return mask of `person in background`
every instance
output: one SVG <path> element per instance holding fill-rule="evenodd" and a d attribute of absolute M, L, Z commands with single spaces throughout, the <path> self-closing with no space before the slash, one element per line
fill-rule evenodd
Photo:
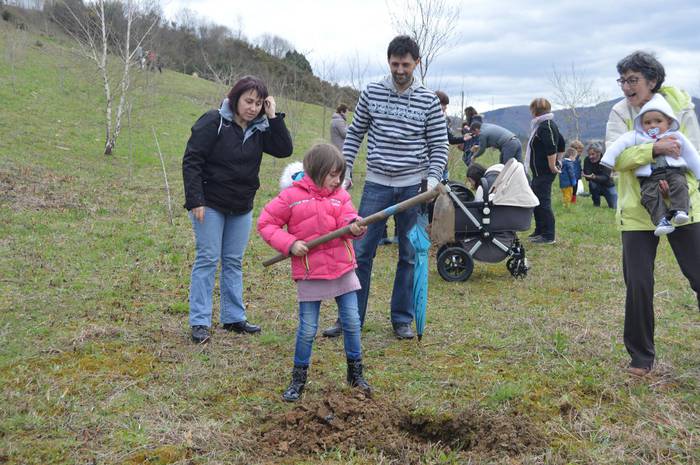
<path fill-rule="evenodd" d="M 499 164 L 505 164 L 509 159 L 514 158 L 522 163 L 522 146 L 520 140 L 510 131 L 500 126 L 493 124 L 474 121 L 470 126 L 470 131 L 472 135 L 479 138 L 479 144 L 471 147 L 474 160 L 483 154 L 487 148 L 495 148 L 500 151 Z"/>
<path fill-rule="evenodd" d="M 576 181 L 573 187 L 571 202 L 575 204 L 577 200 L 577 193 L 578 183 L 582 176 L 582 161 L 581 157 L 583 153 L 584 149 L 584 145 L 581 141 L 576 139 L 570 142 L 569 147 L 576 149 L 576 156 L 574 160 L 574 167 L 575 179 Z"/>
<path fill-rule="evenodd" d="M 554 115 L 551 111 L 551 104 L 546 98 L 536 98 L 530 104 L 530 111 L 532 115 L 531 130 L 525 157 L 525 166 L 532 176 L 531 187 L 540 202 L 534 210 L 535 226 L 534 232 L 528 237 L 532 243 L 555 244 L 555 219 L 551 204 L 551 196 L 552 184 L 560 169 L 556 165 L 557 153 L 565 148 L 565 141 L 553 119 Z"/>
<path fill-rule="evenodd" d="M 483 123 L 483 116 L 477 112 L 476 108 L 469 106 L 464 109 L 465 118 L 464 122 L 469 126 L 474 122 L 478 121 Z"/>
<path fill-rule="evenodd" d="M 573 192 L 576 187 L 576 172 L 575 168 L 577 152 L 574 147 L 570 146 L 565 152 L 564 158 L 562 159 L 561 168 L 559 175 L 559 183 L 562 194 L 562 202 L 564 206 L 568 208 L 573 202 L 572 200 Z"/>
<path fill-rule="evenodd" d="M 347 134 L 347 117 L 348 107 L 346 104 L 342 103 L 337 106 L 336 111 L 331 117 L 330 134 L 331 143 L 341 151 Z"/>
<path fill-rule="evenodd" d="M 619 173 L 617 210 L 616 219 L 621 233 L 623 270 L 626 292 L 624 328 L 624 343 L 631 360 L 627 369 L 632 376 L 644 376 L 652 370 L 655 360 L 654 329 L 654 263 L 660 238 L 654 234 L 655 227 L 641 202 L 641 187 L 635 171 L 642 166 L 650 164 L 662 156 L 679 158 L 682 146 L 675 137 L 671 136 L 649 143 L 632 146 L 624 150 L 615 160 L 615 170 Z M 691 98 L 684 91 L 671 87 L 662 87 L 665 77 L 664 67 L 651 53 L 636 51 L 617 62 L 618 79 L 624 98 L 612 107 L 606 127 L 606 146 L 610 146 L 621 136 L 633 127 L 633 120 L 640 112 L 641 108 L 657 94 L 661 95 L 670 105 L 680 124 L 681 131 L 691 142 L 696 149 L 700 148 L 700 129 Z M 700 307 L 700 215 L 695 212 L 687 223 L 666 236 L 681 270 L 695 293 L 699 309 Z M 691 174 L 686 175 L 690 196 L 690 210 L 697 211 L 700 207 L 700 193 L 697 179 Z M 660 181 L 659 189 L 667 192 L 668 185 Z"/>
<path fill-rule="evenodd" d="M 450 130 L 449 126 L 449 122 L 447 116 L 447 107 L 449 104 L 449 97 L 444 91 L 438 90 L 435 92 L 440 102 L 441 107 L 446 120 L 446 129 L 448 144 L 453 145 L 459 145 L 464 143 L 463 137 L 458 137 L 453 135 Z M 443 174 L 442 179 L 447 181 L 449 174 L 448 166 L 446 164 Z"/>
<path fill-rule="evenodd" d="M 601 159 L 604 152 L 602 143 L 598 142 L 592 142 L 587 149 L 588 156 L 584 159 L 582 176 L 588 181 L 590 195 L 594 206 L 600 207 L 601 203 L 601 195 L 605 198 L 609 208 L 617 209 L 617 193 L 612 175 L 611 169 L 601 164 Z"/>
<path fill-rule="evenodd" d="M 252 224 L 254 197 L 260 185 L 259 174 L 263 152 L 279 158 L 289 157 L 293 150 L 292 140 L 284 122 L 284 115 L 276 112 L 275 99 L 269 95 L 264 82 L 252 75 L 240 79 L 229 92 L 219 110 L 211 110 L 200 117 L 192 128 L 183 159 L 182 165 L 186 208 L 189 212 L 196 240 L 196 255 L 192 270 L 189 301 L 190 311 L 191 338 L 196 344 L 209 341 L 212 318 L 212 296 L 218 264 L 221 260 L 220 287 L 220 322 L 225 330 L 240 333 L 258 333 L 261 329 L 247 320 L 243 296 L 242 262 Z"/>

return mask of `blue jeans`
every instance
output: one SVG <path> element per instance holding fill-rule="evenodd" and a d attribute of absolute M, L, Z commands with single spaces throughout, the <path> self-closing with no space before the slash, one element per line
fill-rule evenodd
<path fill-rule="evenodd" d="M 225 214 L 206 206 L 203 223 L 198 222 L 190 212 L 196 243 L 196 255 L 191 275 L 190 298 L 190 326 L 201 325 L 210 327 L 212 318 L 212 296 L 218 263 L 221 259 L 220 290 L 220 320 L 221 324 L 241 322 L 247 319 L 243 302 L 242 259 L 247 245 L 252 224 L 252 211 L 241 215 Z"/>
<path fill-rule="evenodd" d="M 601 194 L 605 198 L 609 208 L 616 209 L 617 203 L 617 194 L 615 186 L 606 187 L 592 181 L 589 181 L 589 188 L 591 196 L 594 206 L 600 206 L 601 202 Z"/>
<path fill-rule="evenodd" d="M 343 330 L 344 346 L 347 359 L 352 360 L 358 360 L 362 358 L 360 335 L 361 327 L 358 313 L 357 298 L 356 292 L 353 291 L 336 297 L 341 325 Z M 317 332 L 321 301 L 310 301 L 308 302 L 299 302 L 299 324 L 297 332 L 294 360 L 294 366 L 309 367 L 313 342 Z"/>
<path fill-rule="evenodd" d="M 409 324 L 413 321 L 414 313 L 412 297 L 414 262 L 415 251 L 408 238 L 408 233 L 416 222 L 419 207 L 414 207 L 395 215 L 396 231 L 398 237 L 399 259 L 396 268 L 391 303 L 391 320 L 393 325 L 402 324 Z M 362 288 L 357 291 L 360 321 L 364 324 L 369 294 L 373 261 L 386 221 L 369 224 L 366 235 L 354 241 L 354 247 L 358 265 L 357 274 Z M 364 188 L 359 210 L 359 216 L 365 217 L 417 195 L 419 191 L 419 185 L 404 187 L 390 187 L 366 181 Z"/>

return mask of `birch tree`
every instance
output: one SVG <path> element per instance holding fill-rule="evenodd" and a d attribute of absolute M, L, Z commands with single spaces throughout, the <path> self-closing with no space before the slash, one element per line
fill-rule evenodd
<path fill-rule="evenodd" d="M 74 40 L 79 54 L 94 64 L 101 79 L 105 98 L 105 136 L 104 155 L 111 155 L 121 130 L 122 119 L 126 107 L 131 79 L 130 72 L 136 64 L 134 58 L 138 49 L 159 21 L 160 17 L 156 15 L 151 16 L 150 21 L 146 28 L 135 37 L 132 37 L 134 23 L 140 6 L 132 0 L 127 0 L 123 7 L 123 21 L 109 21 L 105 8 L 118 4 L 118 2 L 109 3 L 104 0 L 96 0 L 82 9 L 78 8 L 80 3 L 62 1 L 66 13 L 61 17 L 53 16 Z M 120 24 L 124 31 L 114 31 L 112 24 Z M 112 77 L 114 68 L 119 69 L 116 77 Z M 115 99 L 118 103 L 114 110 Z"/>
<path fill-rule="evenodd" d="M 592 79 L 588 79 L 577 71 L 574 63 L 572 63 L 570 71 L 560 72 L 554 66 L 549 80 L 553 89 L 553 102 L 558 105 L 568 110 L 567 118 L 573 123 L 576 139 L 581 139 L 581 116 L 580 112 L 582 107 L 594 105 L 602 100 L 603 96 L 596 88 Z"/>

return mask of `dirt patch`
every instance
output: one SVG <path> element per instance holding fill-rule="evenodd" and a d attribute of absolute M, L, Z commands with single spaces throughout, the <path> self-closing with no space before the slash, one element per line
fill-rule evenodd
<path fill-rule="evenodd" d="M 6 204 L 15 209 L 30 210 L 57 209 L 64 209 L 81 207 L 81 203 L 75 190 L 71 185 L 76 179 L 72 177 L 56 175 L 47 170 L 24 167 L 11 170 L 0 169 L 0 204 Z"/>
<path fill-rule="evenodd" d="M 487 456 L 517 456 L 523 453 L 541 451 L 545 444 L 543 438 L 528 418 L 513 412 L 501 413 L 473 407 L 443 415 L 439 417 L 411 412 L 407 408 L 399 406 L 380 398 L 367 398 L 357 391 L 347 395 L 337 392 L 327 392 L 323 400 L 302 403 L 286 413 L 265 418 L 259 431 L 259 452 L 264 456 L 308 456 L 333 448 L 346 452 L 352 449 L 358 450 L 379 451 L 388 456 L 400 459 L 401 463 L 418 463 L 432 445 L 457 451 L 472 452 Z"/>

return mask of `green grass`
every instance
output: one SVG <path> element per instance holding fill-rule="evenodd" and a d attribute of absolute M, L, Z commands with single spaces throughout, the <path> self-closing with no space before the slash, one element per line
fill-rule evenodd
<path fill-rule="evenodd" d="M 291 367 L 296 321 L 295 290 L 285 263 L 265 270 L 260 263 L 275 253 L 253 234 L 245 259 L 245 297 L 250 319 L 264 327 L 261 337 L 238 337 L 217 329 L 207 348 L 188 343 L 187 296 L 194 247 L 190 223 L 182 207 L 181 158 L 193 121 L 222 97 L 224 90 L 209 82 L 172 72 L 135 74 L 131 125 L 126 123 L 113 157 L 102 156 L 102 98 L 99 80 L 89 65 L 73 57 L 59 39 L 26 35 L 22 41 L 2 23 L 0 45 L 18 51 L 0 62 L 0 347 L 0 463 L 309 463 L 399 463 L 378 449 L 334 450 L 287 459 L 254 455 L 256 432 L 264 418 L 284 414 L 294 407 L 279 401 Z M 526 280 L 512 280 L 504 265 L 478 263 L 467 283 L 442 282 L 431 261 L 428 329 L 422 345 L 392 339 L 388 311 L 396 246 L 380 247 L 375 263 L 372 294 L 363 339 L 367 376 L 376 391 L 373 403 L 405 407 L 438 418 L 473 405 L 495 415 L 511 411 L 535 426 L 546 446 L 512 456 L 430 446 L 419 463 L 588 463 L 592 464 L 697 463 L 700 395 L 700 330 L 696 300 L 664 239 L 656 262 L 656 286 L 658 371 L 648 382 L 631 379 L 622 371 L 628 359 L 622 341 L 624 289 L 621 272 L 620 241 L 611 210 L 593 208 L 586 197 L 569 210 L 562 207 L 557 190 L 553 196 L 559 242 L 553 247 L 527 247 L 532 269 Z M 347 394 L 341 341 L 318 340 L 303 405 L 316 405 L 329 390 Z M 294 134 L 296 160 L 328 130 L 330 110 L 278 98 Z M 277 177 L 286 162 L 265 156 L 254 213 L 277 192 Z M 173 196 L 174 225 L 169 224 L 161 169 L 151 129 L 158 133 Z M 451 176 L 463 179 L 464 169 L 457 153 L 451 153 Z M 336 318 L 333 305 L 323 304 L 322 326 Z M 355 181 L 361 186 L 364 171 L 360 163 Z"/>

